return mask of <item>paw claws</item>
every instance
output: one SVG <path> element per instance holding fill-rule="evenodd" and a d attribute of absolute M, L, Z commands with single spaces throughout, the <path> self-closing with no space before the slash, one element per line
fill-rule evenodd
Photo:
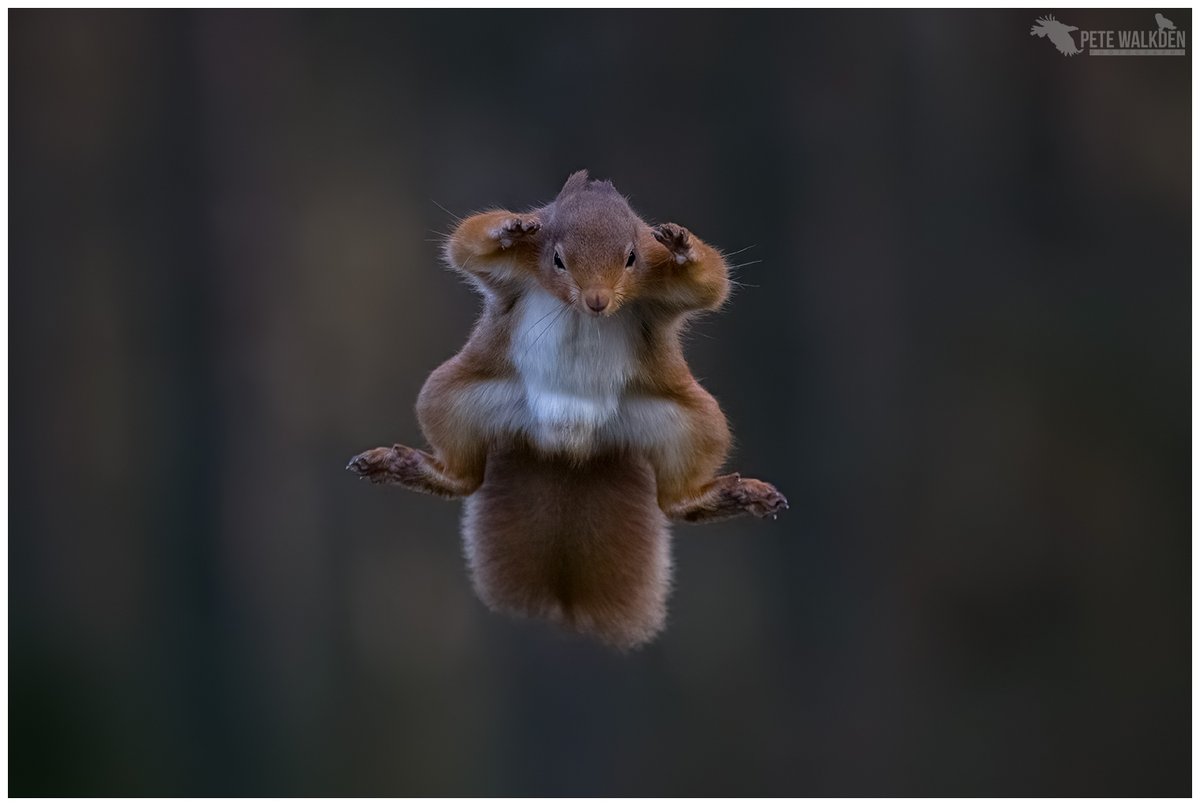
<path fill-rule="evenodd" d="M 537 233 L 541 228 L 541 222 L 535 218 L 526 218 L 514 217 L 503 220 L 500 225 L 488 233 L 491 238 L 499 242 L 502 248 L 508 248 L 522 238 Z"/>
<path fill-rule="evenodd" d="M 693 260 L 694 256 L 691 246 L 689 233 L 686 229 L 675 224 L 665 223 L 653 228 L 652 233 L 656 240 L 669 250 L 676 264 L 683 265 Z"/>
<path fill-rule="evenodd" d="M 758 517 L 763 518 L 770 516 L 772 520 L 776 520 L 779 512 L 788 508 L 787 499 L 771 484 L 755 479 L 739 479 L 737 483 L 737 499 L 744 510 Z"/>

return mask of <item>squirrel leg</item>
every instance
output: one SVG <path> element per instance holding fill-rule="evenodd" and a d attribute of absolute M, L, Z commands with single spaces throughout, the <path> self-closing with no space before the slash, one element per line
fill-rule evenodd
<path fill-rule="evenodd" d="M 774 516 L 781 510 L 788 508 L 787 500 L 773 485 L 756 479 L 746 479 L 735 473 L 716 477 L 696 495 L 688 499 L 671 504 L 663 511 L 672 519 L 695 523 L 716 521 L 747 513 L 760 517 Z"/>
<path fill-rule="evenodd" d="M 656 473 L 660 509 L 670 518 L 690 522 L 715 521 L 745 513 L 760 517 L 773 516 L 787 507 L 787 499 L 768 483 L 755 479 L 744 479 L 739 474 L 715 475 L 725 460 L 731 440 L 725 418 L 714 398 L 698 385 L 673 399 L 677 416 L 671 421 L 685 423 L 685 427 L 671 433 L 659 443 L 651 446 L 648 455 Z"/>
<path fill-rule="evenodd" d="M 398 444 L 391 447 L 380 447 L 363 452 L 350 460 L 347 468 L 373 483 L 394 484 L 416 491 L 451 498 L 468 496 L 479 486 L 480 480 L 458 477 L 449 473 L 443 463 L 426 452 Z"/>
<path fill-rule="evenodd" d="M 422 430 L 431 448 L 430 453 L 399 444 L 365 451 L 352 459 L 346 468 L 375 483 L 395 484 L 412 490 L 450 498 L 470 496 L 482 485 L 488 448 L 487 433 L 507 416 L 507 411 L 518 399 L 517 392 L 474 375 L 470 362 L 460 355 L 446 362 L 432 373 L 421 390 L 416 408 Z"/>

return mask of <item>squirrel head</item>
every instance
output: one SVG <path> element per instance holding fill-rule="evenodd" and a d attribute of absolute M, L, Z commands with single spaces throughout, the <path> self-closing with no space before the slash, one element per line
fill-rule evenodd
<path fill-rule="evenodd" d="M 639 227 L 645 226 L 610 181 L 589 180 L 587 170 L 572 174 L 554 201 L 547 208 L 543 228 L 539 272 L 542 285 L 565 303 L 588 315 L 609 316 L 616 312 L 626 298 L 625 291 L 643 264 L 638 253 Z"/>

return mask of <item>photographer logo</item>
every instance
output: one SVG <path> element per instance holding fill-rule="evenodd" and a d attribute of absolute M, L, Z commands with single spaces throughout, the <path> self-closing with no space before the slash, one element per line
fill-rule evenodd
<path fill-rule="evenodd" d="M 1146 29 L 1083 30 L 1058 20 L 1051 14 L 1036 19 L 1030 30 L 1030 36 L 1048 40 L 1062 55 L 1071 56 L 1086 52 L 1090 56 L 1186 56 L 1186 31 L 1178 30 L 1174 22 L 1159 12 L 1153 16 L 1155 27 Z"/>

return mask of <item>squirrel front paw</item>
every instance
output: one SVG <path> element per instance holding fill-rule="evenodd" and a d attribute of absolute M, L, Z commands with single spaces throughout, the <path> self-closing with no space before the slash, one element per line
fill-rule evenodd
<path fill-rule="evenodd" d="M 668 250 L 676 264 L 683 265 L 695 260 L 696 256 L 689 231 L 685 228 L 679 225 L 671 223 L 663 223 L 652 228 L 653 237 Z"/>
<path fill-rule="evenodd" d="M 540 220 L 535 216 L 525 216 L 523 217 L 512 217 L 502 220 L 499 225 L 488 232 L 489 237 L 498 242 L 502 249 L 506 249 L 521 241 L 526 240 L 540 231 L 542 225 Z"/>

